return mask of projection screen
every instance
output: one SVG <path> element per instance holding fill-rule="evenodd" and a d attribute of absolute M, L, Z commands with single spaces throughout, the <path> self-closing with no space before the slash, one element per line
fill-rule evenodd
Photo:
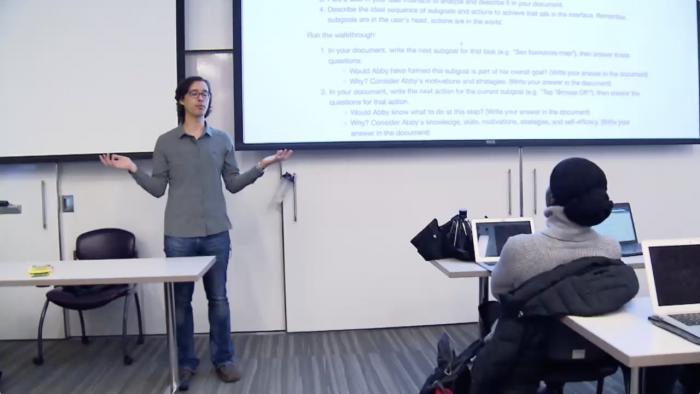
<path fill-rule="evenodd" d="M 669 1 L 608 0 L 566 1 L 456 0 L 317 0 L 281 1 L 235 0 L 234 5 L 234 32 L 236 115 L 236 140 L 238 148 L 387 146 L 605 144 L 697 143 L 700 135 L 697 2 L 690 0 Z"/>

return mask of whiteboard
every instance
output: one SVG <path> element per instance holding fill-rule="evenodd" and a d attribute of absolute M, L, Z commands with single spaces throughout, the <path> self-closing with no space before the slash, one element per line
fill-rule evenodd
<path fill-rule="evenodd" d="M 177 83 L 176 2 L 169 0 L 153 0 L 145 2 L 134 0 L 109 1 L 67 0 L 58 2 L 47 0 L 3 0 L 0 4 L 0 113 L 4 123 L 0 131 L 0 159 L 33 156 L 83 155 L 104 152 L 151 152 L 157 136 L 177 125 L 174 91 Z"/>

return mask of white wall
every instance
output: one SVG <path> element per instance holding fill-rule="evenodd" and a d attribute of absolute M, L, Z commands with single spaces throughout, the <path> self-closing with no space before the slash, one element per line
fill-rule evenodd
<path fill-rule="evenodd" d="M 80 234 L 97 228 L 112 227 L 123 228 L 135 234 L 137 243 L 137 251 L 140 257 L 162 256 L 163 222 L 163 214 L 165 199 L 156 199 L 141 190 L 128 174 L 104 168 L 98 161 L 63 164 L 61 170 L 61 189 L 63 194 L 74 196 L 75 213 L 62 213 L 62 227 L 64 259 L 72 259 L 75 248 L 75 241 Z M 139 287 L 145 332 L 150 333 L 164 332 L 164 316 L 161 285 L 144 285 Z M 121 332 L 121 302 L 116 302 L 96 310 L 84 312 L 88 334 L 116 334 Z M 74 335 L 79 335 L 80 326 L 76 311 L 71 314 L 71 330 Z M 135 306 L 132 302 L 129 320 L 129 332 L 136 332 Z M 137 162 L 140 166 L 149 167 L 149 162 Z"/>
<path fill-rule="evenodd" d="M 409 241 L 434 217 L 442 224 L 466 207 L 471 217 L 508 217 L 508 173 L 517 173 L 517 150 L 513 148 L 476 149 L 454 148 L 447 149 L 302 152 L 284 164 L 284 169 L 297 174 L 297 219 L 293 217 L 294 203 L 292 194 L 285 201 L 285 217 L 284 236 L 288 331 L 330 330 L 457 323 L 477 320 L 477 297 L 478 281 L 474 278 L 450 279 L 420 257 Z M 513 179 L 512 188 L 514 193 L 517 180 Z"/>
<path fill-rule="evenodd" d="M 205 2 L 194 0 L 185 0 L 185 21 L 187 30 L 185 40 L 185 46 L 187 50 L 196 50 L 229 49 L 233 48 L 232 13 L 233 0 L 208 0 Z"/>
<path fill-rule="evenodd" d="M 9 201 L 12 205 L 21 205 L 22 214 L 0 214 L 0 275 L 3 262 L 26 262 L 27 266 L 40 262 L 55 262 L 58 258 L 58 245 L 59 241 L 56 189 L 56 164 L 0 165 L 0 199 Z M 22 287 L 0 287 L 0 309 L 5 317 L 0 332 L 0 339 L 27 339 L 36 338 L 38 324 L 46 292 L 50 289 L 43 287 L 26 286 Z M 61 309 L 54 306 L 47 311 L 43 335 L 47 338 L 55 338 L 63 336 L 64 330 Z"/>

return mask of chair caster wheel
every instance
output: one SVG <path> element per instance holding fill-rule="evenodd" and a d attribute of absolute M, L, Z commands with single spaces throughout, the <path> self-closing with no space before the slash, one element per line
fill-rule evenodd
<path fill-rule="evenodd" d="M 39 357 L 34 357 L 33 360 L 32 360 L 35 365 L 40 366 L 38 365 L 43 365 L 44 361 L 44 359 Z"/>
<path fill-rule="evenodd" d="M 83 337 L 81 340 L 82 344 L 86 345 L 90 343 L 90 341 L 88 337 Z"/>
<path fill-rule="evenodd" d="M 133 363 L 133 359 L 129 356 L 124 356 L 124 358 L 123 360 L 125 365 L 131 365 Z"/>
<path fill-rule="evenodd" d="M 143 337 L 140 337 L 139 339 L 138 337 L 137 344 L 142 345 L 140 344 L 144 344 L 145 341 Z"/>

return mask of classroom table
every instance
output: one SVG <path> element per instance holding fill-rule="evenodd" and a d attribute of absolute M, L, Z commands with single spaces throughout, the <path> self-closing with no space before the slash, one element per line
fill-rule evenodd
<path fill-rule="evenodd" d="M 45 262 L 32 262 L 37 265 L 50 264 L 54 267 L 51 275 L 40 277 L 30 277 L 27 272 L 32 263 L 24 262 L 0 262 L 0 286 L 39 286 L 84 285 L 133 283 L 164 283 L 165 312 L 170 373 L 171 377 L 169 389 L 165 392 L 175 393 L 178 388 L 178 365 L 173 284 L 177 282 L 191 282 L 199 280 L 215 262 L 215 256 L 200 256 L 198 257 L 111 259 L 99 260 L 80 260 Z"/>
<path fill-rule="evenodd" d="M 474 277 L 479 279 L 479 304 L 489 299 L 489 279 L 492 271 L 495 264 L 478 263 L 471 261 L 464 261 L 453 258 L 447 258 L 445 259 L 434 260 L 428 261 L 434 266 L 450 278 L 457 278 Z M 635 269 L 644 268 L 643 257 L 642 255 L 634 256 L 624 257 L 620 260 Z"/>
<path fill-rule="evenodd" d="M 630 394 L 640 394 L 640 387 L 641 369 L 647 367 L 700 363 L 700 347 L 674 334 L 652 324 L 647 319 L 652 313 L 651 299 L 647 297 L 639 297 L 632 300 L 619 311 L 601 316 L 589 317 L 567 316 L 562 319 L 563 323 L 626 366 L 630 368 Z"/>

